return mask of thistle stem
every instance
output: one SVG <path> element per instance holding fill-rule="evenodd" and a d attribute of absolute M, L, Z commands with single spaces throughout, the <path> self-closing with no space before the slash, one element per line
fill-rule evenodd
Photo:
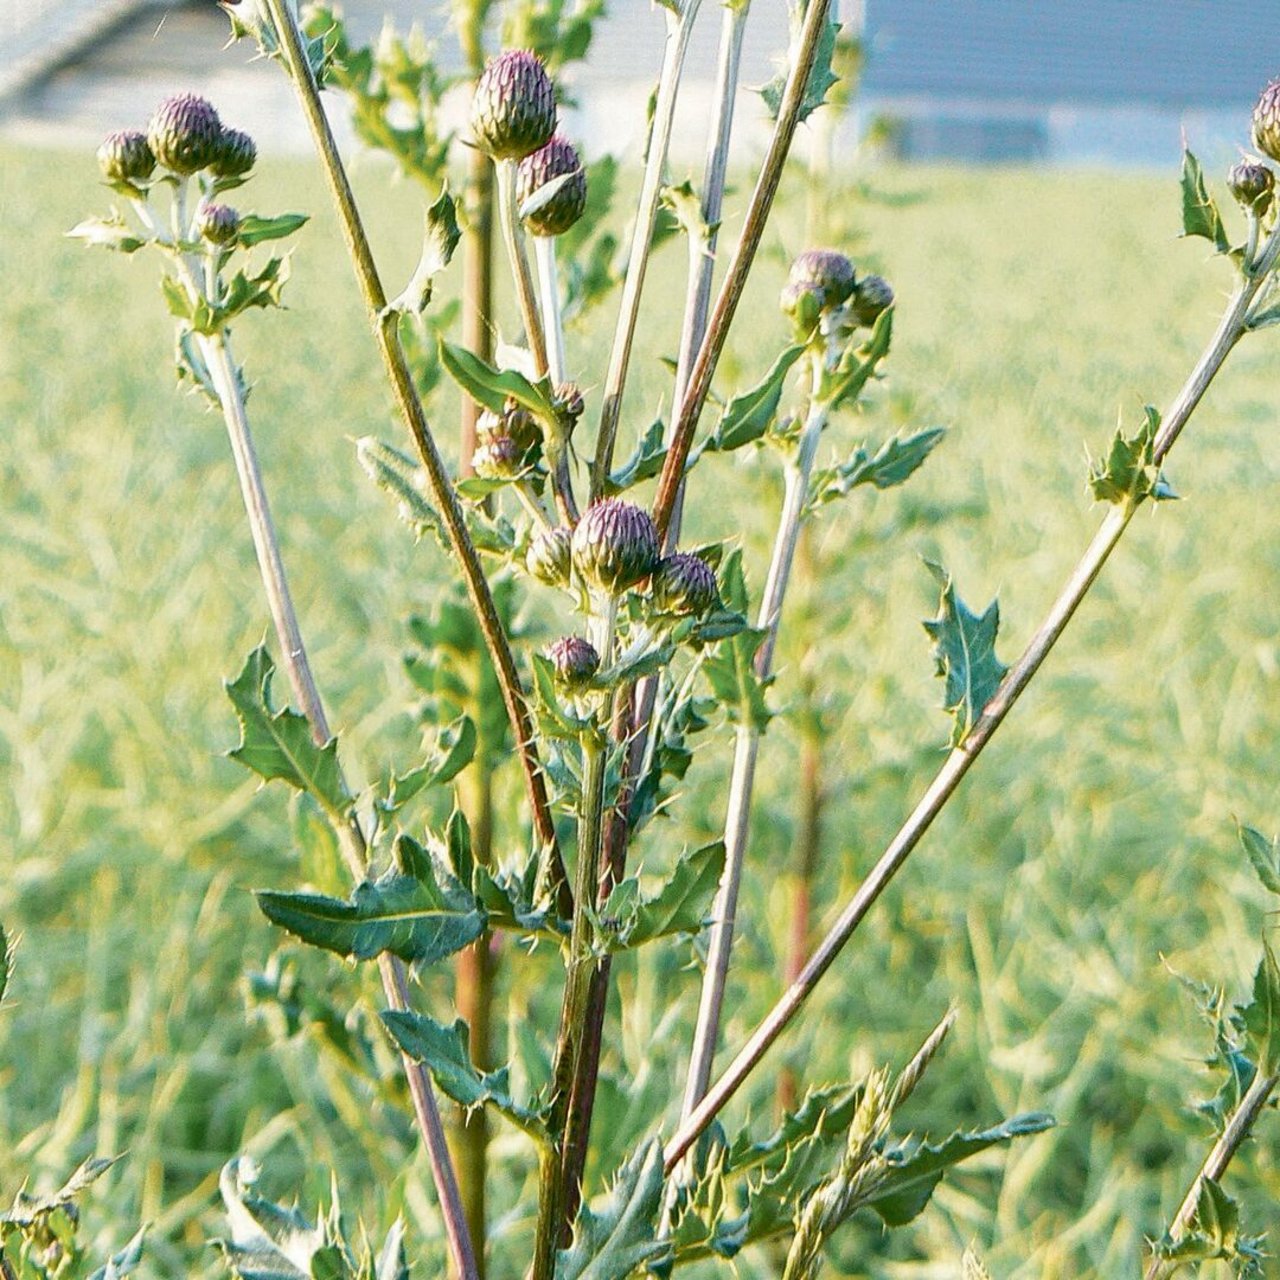
<path fill-rule="evenodd" d="M 1221 1135 L 1209 1153 L 1187 1192 L 1169 1228 L 1168 1237 L 1174 1244 L 1180 1240 L 1193 1221 L 1202 1185 L 1205 1180 L 1220 1181 L 1280 1082 L 1280 1074 L 1264 1075 L 1257 1071 L 1252 1082 L 1229 1119 Z M 1144 1274 L 1144 1280 L 1166 1280 L 1184 1264 L 1154 1257 Z"/>
<path fill-rule="evenodd" d="M 538 276 L 542 322 L 546 339 L 548 370 L 553 384 L 563 383 L 567 379 L 564 331 L 559 296 L 556 238 L 552 236 L 534 236 L 535 259 Z"/>
<path fill-rule="evenodd" d="M 387 299 L 366 233 L 293 16 L 286 0 L 266 0 L 303 110 L 315 142 L 381 354 L 401 413 L 414 439 L 479 622 L 504 699 L 524 777 L 537 838 L 549 852 L 553 874 L 562 889 L 559 895 L 562 909 L 569 907 L 566 880 L 537 750 L 534 725 L 512 653 L 457 496 L 429 426 L 400 341 L 396 318 L 386 314 Z"/>
<path fill-rule="evenodd" d="M 463 247 L 462 337 L 464 346 L 482 360 L 488 362 L 492 355 L 492 337 L 490 323 L 492 305 L 494 184 L 492 166 L 487 156 L 476 148 L 469 152 L 466 210 L 468 215 Z M 476 426 L 480 409 L 470 397 L 464 395 L 461 399 L 461 415 L 459 445 L 459 473 L 464 476 L 472 473 L 471 459 L 476 447 Z"/>
<path fill-rule="evenodd" d="M 535 378 L 540 378 L 548 373 L 548 353 L 545 334 L 538 312 L 535 290 L 515 200 L 516 161 L 510 160 L 495 160 L 501 226 L 527 342 L 533 359 Z"/>
<path fill-rule="evenodd" d="M 687 1120 L 707 1090 L 717 1041 L 736 919 L 736 908 L 748 842 L 750 809 L 760 740 L 759 728 L 744 723 L 737 730 L 725 825 L 725 864 L 713 909 L 708 954 L 681 1116 Z M 757 676 L 763 680 L 770 675 L 778 629 L 820 436 L 829 416 L 829 405 L 815 401 L 811 406 L 799 440 L 796 458 L 787 466 L 785 498 L 757 623 L 765 632 L 754 661 Z"/>
<path fill-rule="evenodd" d="M 1087 594 L 1135 514 L 1137 506 L 1131 501 L 1112 506 L 1032 639 L 962 742 L 952 750 L 919 802 L 803 968 L 693 1112 L 684 1118 L 666 1148 L 666 1166 L 670 1171 L 752 1071 L 811 994 L 880 895 L 915 848 L 1037 672 Z M 1167 414 L 1155 440 L 1153 462 L 1158 466 L 1168 453 L 1244 329 L 1251 303 L 1280 253 L 1280 233 L 1274 230 L 1261 258 L 1259 273 L 1240 282 L 1214 335 Z"/>
<path fill-rule="evenodd" d="M 225 337 L 200 336 L 198 343 L 223 411 L 266 595 L 290 683 L 318 745 L 326 744 L 332 736 L 311 669 L 296 617 L 245 408 L 243 390 Z M 424 1066 L 401 1054 L 417 1121 L 427 1150 L 440 1202 L 454 1267 L 461 1280 L 477 1280 L 478 1275 L 465 1215 L 432 1084 Z M 410 1007 L 403 963 L 388 953 L 379 955 L 379 968 L 386 997 L 392 1009 L 403 1011 Z M 343 824 L 339 837 L 346 863 L 357 884 L 365 878 L 367 853 L 364 836 L 355 819 Z"/>
<path fill-rule="evenodd" d="M 653 508 L 655 522 L 664 537 L 670 522 L 694 435 L 716 367 L 764 231 L 794 134 L 831 0 L 810 0 L 803 23 L 795 61 L 790 68 L 775 128 L 744 221 L 742 232 L 714 307 L 679 408 Z"/>
<path fill-rule="evenodd" d="M 683 0 L 678 15 L 668 13 L 668 29 L 640 196 L 630 244 L 626 274 L 606 379 L 591 480 L 591 498 L 596 499 L 603 494 L 612 463 L 627 375 L 671 137 L 679 87 L 688 45 L 701 0 Z"/>

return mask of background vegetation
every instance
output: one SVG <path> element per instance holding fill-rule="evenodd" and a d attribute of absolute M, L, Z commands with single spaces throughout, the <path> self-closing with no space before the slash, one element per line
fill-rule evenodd
<path fill-rule="evenodd" d="M 288 798 L 258 789 L 220 755 L 236 735 L 221 687 L 267 627 L 220 422 L 168 383 L 170 322 L 137 271 L 60 238 L 96 201 L 93 157 L 0 151 L 0 508 L 0 866 L 0 919 L 24 936 L 0 1034 L 0 1148 L 54 1184 L 88 1153 L 128 1152 L 85 1204 L 90 1237 L 120 1248 L 140 1219 L 153 1223 L 145 1274 L 217 1274 L 218 1168 L 241 1150 L 267 1160 L 267 1191 L 315 1203 L 335 1167 L 348 1209 L 381 1226 L 403 1208 L 429 1258 L 437 1225 L 428 1180 L 386 1099 L 347 1078 L 314 1029 L 289 1038 L 284 1018 L 250 994 L 279 937 L 253 907 L 248 888 L 294 883 L 298 851 L 278 841 Z M 1277 771 L 1280 551 L 1271 512 L 1279 476 L 1280 351 L 1263 338 L 1239 348 L 1170 468 L 1183 502 L 1145 510 L 1076 627 L 781 1051 L 812 1084 L 906 1057 L 953 998 L 962 1017 L 910 1113 L 920 1130 L 986 1123 L 1017 1110 L 1052 1110 L 1061 1126 L 957 1172 L 913 1230 L 882 1238 L 874 1220 L 840 1238 L 841 1275 L 954 1276 L 967 1241 L 979 1241 L 996 1276 L 1132 1275 L 1144 1231 L 1158 1234 L 1203 1154 L 1211 1130 L 1196 1114 L 1211 1037 L 1170 969 L 1245 993 L 1267 904 L 1237 849 L 1232 815 L 1270 831 L 1280 823 Z M 829 445 L 939 423 L 953 430 L 908 491 L 857 496 L 821 522 L 818 543 L 832 569 L 815 608 L 838 617 L 840 641 L 813 652 L 802 627 L 785 628 L 777 702 L 785 706 L 806 663 L 832 699 L 828 815 L 816 918 L 857 880 L 934 769 L 949 734 L 919 619 L 933 614 L 937 592 L 919 557 L 942 560 L 975 607 L 1000 594 L 1006 659 L 1025 641 L 1097 520 L 1084 489 L 1084 448 L 1103 449 L 1119 407 L 1128 423 L 1173 392 L 1213 326 L 1229 279 L 1199 241 L 1179 243 L 1175 178 L 894 168 L 828 202 L 832 242 L 893 281 L 899 300 L 889 375 L 864 420 L 840 426 Z M 441 599 L 447 571 L 434 547 L 414 545 L 356 464 L 351 437 L 393 434 L 386 395 L 322 193 L 311 170 L 269 160 L 257 180 L 260 204 L 315 212 L 295 255 L 290 310 L 242 326 L 259 440 L 302 617 L 350 769 L 371 778 L 417 733 L 403 665 L 409 617 Z M 795 733 L 781 718 L 769 731 L 727 1035 L 735 1042 L 772 1001 L 786 938 L 788 849 L 794 826 Z M 619 1151 L 677 1101 L 698 983 L 656 952 L 618 965 L 633 1018 L 609 1044 L 647 1084 L 627 1114 L 606 1095 L 595 1128 Z M 799 199 L 777 217 L 720 385 L 759 375 L 785 335 L 772 298 L 803 238 Z M 509 949 L 502 984 L 516 1058 L 548 1051 L 558 996 L 542 990 L 543 962 Z M 715 837 L 730 736 L 687 781 L 694 796 L 641 846 L 655 868 L 684 842 Z M 415 198 L 368 164 L 360 172 L 386 263 L 410 267 L 418 228 Z M 1276 1127 L 1267 1119 L 1231 1173 L 1258 1230 L 1280 1189 Z M 529 1232 L 528 1166 L 511 1159 L 495 1187 L 499 1232 Z M 774 473 L 711 459 L 695 483 L 744 486 L 762 512 L 777 500 Z M 656 413 L 665 375 L 650 348 L 629 393 L 624 432 Z M 683 247 L 672 245 L 656 259 L 651 306 L 682 286 Z M 734 534 L 727 505 L 705 502 L 695 534 Z M 333 965 L 289 951 L 300 977 L 333 983 Z M 732 1114 L 768 1115 L 774 1102 L 764 1079 Z M 764 517 L 742 533 L 757 575 L 766 551 Z M 601 367 L 607 324 L 572 335 Z M 448 984 L 433 974 L 433 1011 L 447 1012 Z M 0 1168 L 0 1201 L 16 1191 L 8 1160 Z M 771 1274 L 759 1256 L 742 1261 L 743 1276 Z M 326 873 L 312 848 L 303 874 Z"/>

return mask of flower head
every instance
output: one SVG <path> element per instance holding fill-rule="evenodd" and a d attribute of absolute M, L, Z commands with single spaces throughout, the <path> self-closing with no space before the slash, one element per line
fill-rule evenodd
<path fill-rule="evenodd" d="M 217 111 L 206 99 L 194 94 L 186 93 L 168 98 L 159 105 L 148 124 L 147 141 L 159 164 L 177 174 L 190 175 L 208 167 L 213 163 L 221 141 L 223 130 Z"/>
<path fill-rule="evenodd" d="M 524 215 L 524 222 L 532 234 L 539 236 L 556 236 L 568 231 L 581 217 L 586 205 L 587 181 L 579 154 L 572 144 L 558 134 L 537 150 L 520 161 L 517 177 L 517 201 L 522 206 L 554 181 L 557 185 L 536 208 Z"/>
<path fill-rule="evenodd" d="M 887 281 L 877 275 L 867 275 L 858 278 L 849 304 L 853 317 L 858 324 L 867 327 L 872 326 L 878 318 L 894 301 L 894 291 Z"/>
<path fill-rule="evenodd" d="M 1252 135 L 1254 144 L 1264 155 L 1273 160 L 1280 161 L 1280 78 L 1271 82 L 1263 91 L 1255 107 L 1252 118 Z"/>
<path fill-rule="evenodd" d="M 471 122 L 476 144 L 496 159 L 521 159 L 542 147 L 551 137 L 557 121 L 554 88 L 541 59 L 528 50 L 509 50 L 490 60 L 477 83 L 472 103 Z"/>
<path fill-rule="evenodd" d="M 1233 196 L 1244 208 L 1252 210 L 1258 216 L 1265 214 L 1273 200 L 1275 181 L 1274 173 L 1269 167 L 1257 161 L 1246 159 L 1235 164 L 1228 173 L 1227 184 Z"/>
<path fill-rule="evenodd" d="M 257 156 L 257 147 L 251 136 L 241 130 L 225 129 L 222 133 L 210 166 L 216 176 L 224 178 L 239 177 L 249 172 L 255 163 Z"/>
<path fill-rule="evenodd" d="M 156 160 L 145 135 L 137 130 L 112 132 L 101 144 L 97 153 L 98 163 L 105 178 L 110 182 L 136 183 L 149 179 L 155 168 Z"/>
<path fill-rule="evenodd" d="M 600 657 L 593 645 L 584 638 L 577 636 L 565 636 L 554 641 L 546 651 L 546 656 L 551 663 L 557 680 L 568 688 L 580 688 L 590 682 L 600 668 Z"/>
<path fill-rule="evenodd" d="M 219 204 L 205 204 L 199 209 L 196 220 L 196 229 L 199 235 L 215 245 L 224 246 L 234 243 L 239 231 L 241 219 L 237 211 L 228 206 Z"/>
<path fill-rule="evenodd" d="M 853 265 L 843 253 L 829 249 L 806 250 L 794 260 L 790 270 L 788 283 L 800 289 L 812 289 L 819 294 L 822 308 L 836 307 L 844 303 L 854 291 L 855 273 Z"/>
<path fill-rule="evenodd" d="M 566 526 L 556 526 L 539 532 L 531 541 L 526 557 L 526 567 L 532 576 L 549 586 L 566 586 L 570 580 L 572 531 Z"/>
<path fill-rule="evenodd" d="M 656 528 L 649 514 L 638 506 L 617 498 L 605 498 L 589 505 L 575 529 L 572 540 L 572 561 L 577 572 L 588 585 L 612 594 L 618 594 L 651 574 L 659 560 L 659 542 Z"/>
<path fill-rule="evenodd" d="M 675 553 L 661 561 L 653 576 L 652 591 L 654 602 L 660 611 L 667 614 L 701 616 L 711 610 L 719 600 L 719 594 L 715 574 L 709 565 L 698 556 L 688 553 Z"/>

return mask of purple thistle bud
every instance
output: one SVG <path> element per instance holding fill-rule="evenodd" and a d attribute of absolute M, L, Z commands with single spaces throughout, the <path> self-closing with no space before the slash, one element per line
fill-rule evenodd
<path fill-rule="evenodd" d="M 1259 217 L 1265 214 L 1272 202 L 1276 178 L 1270 168 L 1256 161 L 1246 159 L 1235 164 L 1228 173 L 1227 184 L 1234 198 L 1246 209 L 1250 209 Z"/>
<path fill-rule="evenodd" d="M 217 111 L 206 99 L 186 92 L 167 99 L 157 108 L 148 125 L 147 140 L 159 164 L 177 174 L 190 175 L 208 167 L 214 160 L 222 135 L 222 127 Z"/>
<path fill-rule="evenodd" d="M 575 528 L 572 541 L 572 557 L 574 568 L 587 584 L 612 594 L 618 594 L 651 574 L 659 561 L 659 541 L 656 528 L 649 514 L 640 507 L 617 498 L 605 498 L 590 505 Z"/>
<path fill-rule="evenodd" d="M 853 265 L 846 256 L 834 250 L 807 250 L 798 256 L 793 263 L 789 275 L 789 283 L 798 286 L 810 286 L 820 292 L 823 307 L 835 307 L 845 302 L 853 291 L 855 283 L 855 273 Z"/>
<path fill-rule="evenodd" d="M 653 576 L 652 591 L 654 602 L 661 613 L 700 616 L 707 613 L 718 603 L 719 595 L 715 574 L 709 565 L 698 556 L 688 553 L 676 553 L 661 561 Z"/>
<path fill-rule="evenodd" d="M 533 577 L 549 586 L 567 586 L 570 580 L 572 530 L 565 526 L 556 526 L 539 532 L 531 542 L 526 557 L 526 567 Z"/>
<path fill-rule="evenodd" d="M 553 134 L 557 120 L 554 88 L 541 59 L 528 50 L 509 50 L 490 60 L 476 85 L 471 112 L 472 131 L 477 145 L 495 159 L 521 159 L 542 147 Z"/>
<path fill-rule="evenodd" d="M 546 656 L 552 664 L 556 679 L 569 688 L 579 688 L 589 683 L 600 668 L 600 657 L 593 645 L 585 639 L 577 636 L 564 636 L 555 641 L 546 649 Z"/>
<path fill-rule="evenodd" d="M 558 133 L 540 149 L 524 158 L 520 163 L 517 176 L 517 201 L 521 207 L 548 184 L 560 180 L 556 190 L 539 207 L 524 215 L 523 221 L 532 234 L 539 236 L 558 236 L 569 230 L 584 213 L 587 195 L 587 180 L 578 151 Z"/>
<path fill-rule="evenodd" d="M 519 475 L 523 453 L 511 436 L 503 432 L 494 432 L 484 437 L 473 453 L 472 466 L 476 475 L 486 479 L 509 479 Z"/>
<path fill-rule="evenodd" d="M 231 207 L 219 204 L 206 204 L 201 207 L 197 214 L 195 226 L 199 235 L 215 245 L 224 246 L 231 245 L 236 239 L 240 226 L 240 215 Z"/>
<path fill-rule="evenodd" d="M 234 129 L 224 129 L 210 165 L 215 175 L 222 178 L 241 177 L 252 169 L 257 157 L 257 147 L 250 134 Z"/>
<path fill-rule="evenodd" d="M 1271 160 L 1280 161 L 1280 79 L 1272 81 L 1263 91 L 1255 107 L 1252 118 L 1252 134 L 1254 145 Z"/>
<path fill-rule="evenodd" d="M 147 180 L 154 172 L 156 160 L 144 134 L 136 130 L 112 132 L 103 142 L 97 152 L 98 163 L 107 182 L 133 184 Z"/>
<path fill-rule="evenodd" d="M 879 275 L 868 275 L 859 278 L 855 286 L 850 303 L 850 310 L 857 324 L 870 328 L 882 313 L 893 303 L 895 295 L 891 286 Z"/>

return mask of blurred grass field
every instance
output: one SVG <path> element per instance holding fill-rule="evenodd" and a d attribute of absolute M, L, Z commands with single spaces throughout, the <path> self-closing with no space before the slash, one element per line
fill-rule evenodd
<path fill-rule="evenodd" d="M 0 1031 L 0 1200 L 11 1197 L 24 1170 L 52 1181 L 92 1151 L 128 1153 L 86 1205 L 90 1235 L 119 1247 L 139 1220 L 152 1222 L 149 1275 L 217 1275 L 217 1170 L 243 1149 L 266 1160 L 269 1190 L 314 1205 L 336 1167 L 348 1209 L 375 1224 L 404 1209 L 428 1258 L 436 1228 L 429 1183 L 385 1097 L 347 1079 L 308 1036 L 284 1040 L 246 1002 L 244 973 L 262 967 L 278 941 L 246 890 L 301 882 L 286 797 L 261 790 L 221 754 L 235 739 L 221 685 L 267 628 L 221 423 L 175 387 L 157 264 L 89 254 L 60 233 L 107 203 L 90 156 L 28 153 L 0 149 L 0 547 L 0 833 L 0 921 L 23 937 Z M 841 1236 L 833 1275 L 955 1277 L 964 1245 L 978 1241 L 995 1276 L 1056 1278 L 1134 1274 L 1144 1233 L 1159 1233 L 1212 1139 L 1192 1107 L 1216 1086 L 1201 1068 L 1210 1037 L 1170 969 L 1245 993 L 1270 908 L 1236 848 L 1234 817 L 1273 832 L 1280 824 L 1278 676 L 1280 343 L 1263 333 L 1235 352 L 1167 468 L 1183 501 L 1143 512 L 1039 680 L 775 1056 L 816 1084 L 908 1055 L 953 999 L 962 1015 L 945 1054 L 912 1104 L 911 1123 L 936 1134 L 1019 1110 L 1052 1110 L 1061 1125 L 949 1179 L 918 1223 L 889 1237 L 867 1222 Z M 974 608 L 999 595 L 1006 662 L 1030 635 L 1100 517 L 1084 492 L 1085 450 L 1102 451 L 1117 421 L 1169 401 L 1209 335 L 1229 285 L 1226 266 L 1178 239 L 1173 178 L 896 168 L 828 202 L 829 238 L 893 281 L 900 300 L 888 376 L 861 417 L 837 425 L 833 445 L 941 423 L 950 437 L 906 490 L 854 496 L 822 517 L 815 539 L 827 576 L 784 644 L 776 705 L 789 707 L 806 664 L 830 701 L 829 801 L 816 909 L 824 920 L 878 854 L 937 765 L 948 732 L 921 622 L 937 605 L 921 556 L 944 563 Z M 438 599 L 448 567 L 431 548 L 415 545 L 358 468 L 350 438 L 370 433 L 401 442 L 323 192 L 309 168 L 267 161 L 249 190 L 260 213 L 310 209 L 283 312 L 242 319 L 236 341 L 255 386 L 250 406 L 305 629 L 351 774 L 372 779 L 417 743 L 401 661 L 408 617 Z M 737 1043 L 778 993 L 795 803 L 795 735 L 784 716 L 770 727 L 726 1038 Z M 605 1088 L 609 1151 L 676 1106 L 698 986 L 685 948 L 618 966 L 629 1007 L 610 1064 L 645 1081 L 629 1105 Z M 743 536 L 758 584 L 778 481 L 773 460 L 707 461 L 693 486 L 695 536 Z M 786 338 L 771 300 L 804 233 L 798 199 L 776 221 L 720 383 L 723 391 L 759 375 Z M 711 736 L 674 821 L 651 828 L 638 856 L 659 867 L 686 841 L 718 834 L 729 732 Z M 661 407 L 673 334 L 660 309 L 681 291 L 682 249 L 658 258 L 626 418 L 638 429 Z M 418 217 L 414 195 L 366 163 L 358 173 L 391 279 L 411 265 Z M 1230 1173 L 1255 1231 L 1273 1227 L 1280 1190 L 1280 1128 L 1270 1116 Z M 552 957 L 506 953 L 504 1008 L 547 1046 L 553 1033 Z M 532 1197 L 523 1142 L 500 1131 L 495 1233 L 518 1259 Z M 342 1002 L 375 997 L 361 975 L 304 957 L 299 971 Z M 609 307 L 569 340 L 583 368 L 601 368 L 613 319 Z M 773 1085 L 764 1078 L 728 1115 L 769 1127 Z M 442 438 L 451 441 L 457 408 L 447 393 L 434 408 Z M 425 980 L 431 1009 L 449 1011 L 446 975 Z M 742 1261 L 744 1277 L 772 1275 L 764 1256 Z"/>

